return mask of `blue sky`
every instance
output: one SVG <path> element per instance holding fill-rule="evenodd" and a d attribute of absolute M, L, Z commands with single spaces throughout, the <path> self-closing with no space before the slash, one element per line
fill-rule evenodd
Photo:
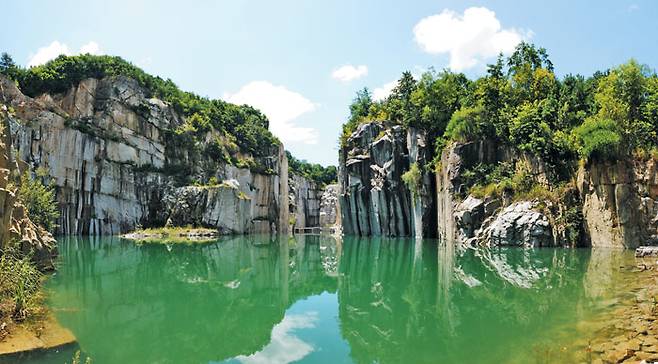
<path fill-rule="evenodd" d="M 658 1 L 486 1 L 390 1 L 386 0 L 230 1 L 40 1 L 3 1 L 3 29 L 0 33 L 0 51 L 7 51 L 20 64 L 38 63 L 59 52 L 74 54 L 81 50 L 121 56 L 150 72 L 173 80 L 182 88 L 204 96 L 254 104 L 264 110 L 272 120 L 274 131 L 296 157 L 324 164 L 336 164 L 339 128 L 348 114 L 348 106 L 356 91 L 366 86 L 384 96 L 386 87 L 406 69 L 417 73 L 431 66 L 438 70 L 448 67 L 462 71 L 472 78 L 483 74 L 485 65 L 496 50 L 507 50 L 522 38 L 547 48 L 559 75 L 570 73 L 590 74 L 624 62 L 632 57 L 654 69 L 658 66 Z"/>

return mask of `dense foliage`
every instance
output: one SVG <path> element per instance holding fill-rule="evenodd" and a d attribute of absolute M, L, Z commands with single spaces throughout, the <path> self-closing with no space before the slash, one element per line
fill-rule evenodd
<path fill-rule="evenodd" d="M 337 182 L 337 170 L 335 166 L 324 167 L 318 164 L 309 163 L 303 160 L 296 159 L 290 152 L 286 151 L 288 159 L 289 169 L 290 173 L 298 175 L 319 183 L 322 186 Z"/>
<path fill-rule="evenodd" d="M 18 189 L 18 199 L 26 208 L 31 220 L 36 224 L 41 226 L 52 233 L 56 226 L 56 221 L 59 217 L 59 212 L 53 187 L 44 185 L 39 178 L 33 179 L 27 172 L 21 176 L 20 185 Z"/>
<path fill-rule="evenodd" d="M 512 55 L 506 58 L 501 55 L 494 64 L 488 66 L 486 75 L 476 80 L 469 80 L 462 74 L 430 71 L 415 80 L 409 72 L 404 72 L 396 87 L 387 99 L 377 102 L 373 101 L 367 89 L 360 91 L 350 107 L 350 117 L 343 127 L 342 145 L 360 123 L 383 120 L 426 129 L 436 138 L 437 155 L 450 142 L 489 139 L 541 158 L 550 166 L 560 169 L 568 161 L 601 159 L 614 160 L 653 150 L 658 144 L 658 78 L 654 72 L 632 60 L 611 70 L 596 73 L 588 78 L 577 75 L 567 75 L 560 80 L 554 73 L 554 67 L 545 50 L 526 43 L 520 43 Z"/>
<path fill-rule="evenodd" d="M 148 74 L 139 68 L 119 57 L 114 56 L 85 54 L 76 56 L 60 56 L 42 65 L 28 68 L 18 67 L 8 54 L 4 53 L 0 59 L 0 72 L 17 81 L 20 88 L 26 95 L 33 97 L 46 92 L 53 93 L 64 92 L 86 78 L 101 78 L 109 76 L 124 76 L 136 80 L 148 93 L 147 97 L 157 97 L 171 104 L 174 109 L 186 118 L 185 124 L 174 131 L 175 135 L 192 143 L 200 141 L 202 136 L 213 130 L 232 139 L 243 153 L 249 153 L 255 157 L 266 156 L 274 145 L 278 145 L 279 141 L 268 130 L 269 122 L 261 112 L 248 105 L 239 106 L 220 100 L 212 100 L 179 89 L 173 81 Z"/>

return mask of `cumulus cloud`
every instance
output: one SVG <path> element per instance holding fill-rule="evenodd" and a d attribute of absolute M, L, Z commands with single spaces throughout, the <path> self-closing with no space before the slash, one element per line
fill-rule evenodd
<path fill-rule="evenodd" d="M 334 70 L 332 74 L 332 78 L 336 79 L 343 82 L 348 82 L 362 77 L 368 75 L 368 70 L 367 66 L 363 65 L 354 66 L 352 65 L 345 65 Z"/>
<path fill-rule="evenodd" d="M 223 96 L 224 99 L 235 104 L 247 104 L 261 110 L 267 116 L 270 121 L 270 131 L 285 142 L 299 142 L 307 144 L 317 144 L 318 140 L 318 134 L 317 130 L 312 128 L 300 127 L 294 124 L 293 120 L 304 114 L 316 110 L 316 105 L 302 95 L 289 90 L 283 86 L 277 86 L 265 81 L 254 81 L 245 85 L 237 92 L 233 94 L 228 93 Z"/>
<path fill-rule="evenodd" d="M 387 83 L 381 86 L 374 89 L 372 94 L 373 100 L 377 101 L 381 101 L 387 98 L 391 93 L 397 84 L 398 80 L 394 80 L 392 81 Z"/>
<path fill-rule="evenodd" d="M 38 49 L 36 53 L 30 56 L 26 66 L 31 67 L 43 64 L 61 55 L 70 55 L 74 54 L 67 45 L 58 41 L 54 41 L 49 45 Z M 96 42 L 92 41 L 82 46 L 76 54 L 98 54 L 101 52 L 100 47 Z"/>
<path fill-rule="evenodd" d="M 505 54 L 511 53 L 516 45 L 522 41 L 532 37 L 532 31 L 523 31 L 512 28 L 502 28 L 501 24 L 494 12 L 484 7 L 470 7 L 462 14 L 446 9 L 440 13 L 421 19 L 413 29 L 415 40 L 424 51 L 433 54 L 448 54 L 450 59 L 449 66 L 452 70 L 459 71 L 473 67 L 485 60 L 494 57 L 501 52 Z"/>

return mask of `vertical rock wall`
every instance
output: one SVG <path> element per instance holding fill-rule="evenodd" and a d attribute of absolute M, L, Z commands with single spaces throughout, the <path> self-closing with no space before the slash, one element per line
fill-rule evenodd
<path fill-rule="evenodd" d="M 337 226 L 341 226 L 341 220 L 339 198 L 339 184 L 333 184 L 331 185 L 327 185 L 322 194 L 320 204 L 320 211 L 319 222 L 321 227 Z"/>
<path fill-rule="evenodd" d="M 45 94 L 33 99 L 22 94 L 12 81 L 0 76 L 0 96 L 17 112 L 10 125 L 18 156 L 29 164 L 30 168 L 46 175 L 55 185 L 61 214 L 58 233 L 92 235 L 124 233 L 137 227 L 163 225 L 174 211 L 168 211 L 166 201 L 175 201 L 185 192 L 167 170 L 187 166 L 196 174 L 200 168 L 215 170 L 214 176 L 220 181 L 234 181 L 232 193 L 206 193 L 194 201 L 205 205 L 196 207 L 217 212 L 221 208 L 223 214 L 209 214 L 204 224 L 232 233 L 269 232 L 288 232 L 288 176 L 287 160 L 283 146 L 274 147 L 270 155 L 257 162 L 274 174 L 262 174 L 220 163 L 211 159 L 191 160 L 183 148 L 172 145 L 166 134 L 183 122 L 183 118 L 161 100 L 147 97 L 145 92 L 134 79 L 119 76 L 84 80 L 64 94 Z"/>
<path fill-rule="evenodd" d="M 316 183 L 301 176 L 293 174 L 289 177 L 290 213 L 294 218 L 294 227 L 299 228 L 312 227 L 316 227 L 320 226 L 320 202 L 323 191 Z"/>
<path fill-rule="evenodd" d="M 30 220 L 27 210 L 18 199 L 17 188 L 20 173 L 17 162 L 12 153 L 11 139 L 9 135 L 9 126 L 7 122 L 7 107 L 0 103 L 0 235 L 0 249 L 5 249 L 9 243 L 18 244 L 18 248 L 25 254 L 32 254 L 32 258 L 41 270 L 49 270 L 54 269 L 54 259 L 57 253 L 56 243 L 51 234 Z"/>
<path fill-rule="evenodd" d="M 402 181 L 401 175 L 409 169 L 409 160 L 405 131 L 399 124 L 386 129 L 383 124 L 373 122 L 361 125 L 349 138 L 345 146 L 340 150 L 339 161 L 339 182 L 341 190 L 340 199 L 343 233 L 357 235 L 410 236 L 414 231 L 411 219 L 411 198 L 409 190 Z"/>
<path fill-rule="evenodd" d="M 583 214 L 588 235 L 592 246 L 599 247 L 634 248 L 640 245 L 658 244 L 658 172 L 655 160 L 650 160 L 645 162 L 635 161 L 622 161 L 614 163 L 591 162 L 587 165 L 580 168 L 578 175 L 578 184 L 583 200 Z"/>

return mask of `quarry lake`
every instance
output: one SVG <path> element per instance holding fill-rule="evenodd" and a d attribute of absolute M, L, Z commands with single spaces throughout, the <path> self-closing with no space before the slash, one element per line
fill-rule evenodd
<path fill-rule="evenodd" d="M 628 288 L 622 266 L 633 263 L 633 252 L 581 249 L 522 249 L 456 250 L 431 240 L 367 238 L 335 238 L 328 236 L 304 236 L 277 238 L 256 235 L 225 238 L 207 245 L 139 245 L 117 238 L 60 238 L 59 270 L 47 281 L 48 302 L 61 324 L 71 330 L 78 340 L 77 345 L 19 359 L 24 363 L 67 363 L 77 349 L 93 358 L 93 363 L 283 363 L 299 361 L 313 363 L 508 363 L 585 361 L 592 332 L 588 322 L 613 309 Z"/>

